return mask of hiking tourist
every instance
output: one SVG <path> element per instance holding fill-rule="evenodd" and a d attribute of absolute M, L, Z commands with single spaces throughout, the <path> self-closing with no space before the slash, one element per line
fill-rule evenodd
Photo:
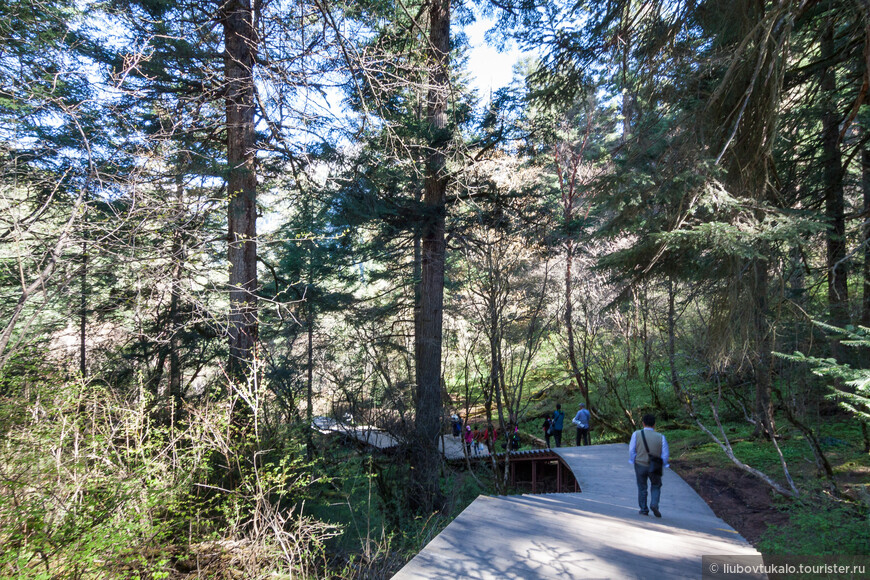
<path fill-rule="evenodd" d="M 647 414 L 642 417 L 643 429 L 635 431 L 632 435 L 629 447 L 629 463 L 634 465 L 638 490 L 638 503 L 641 515 L 648 515 L 650 508 L 656 517 L 660 517 L 659 504 L 662 482 L 662 467 L 668 467 L 669 451 L 667 441 L 663 435 L 655 431 L 656 417 L 651 414 Z M 649 509 L 647 506 L 647 480 L 650 485 L 650 496 Z"/>
<path fill-rule="evenodd" d="M 590 413 L 586 408 L 585 403 L 580 402 L 579 408 L 580 407 L 572 422 L 577 427 L 576 442 L 576 446 L 585 445 L 590 445 L 590 438 L 589 434 L 590 428 Z"/>
<path fill-rule="evenodd" d="M 495 443 L 497 439 L 497 431 L 495 427 L 489 424 L 484 432 L 484 441 L 488 451 L 491 455 L 495 453 Z"/>
<path fill-rule="evenodd" d="M 564 414 L 561 410 L 561 404 L 556 404 L 556 410 L 553 415 L 553 434 L 556 448 L 561 447 L 561 441 L 563 428 Z"/>
<path fill-rule="evenodd" d="M 470 454 L 472 450 L 473 434 L 471 425 L 467 425 L 464 437 L 464 440 L 467 453 Z"/>
<path fill-rule="evenodd" d="M 551 427 L 552 429 L 552 422 L 549 416 L 545 416 L 544 421 L 542 426 L 546 443 L 546 448 L 550 449 L 550 438 L 552 434 Z"/>

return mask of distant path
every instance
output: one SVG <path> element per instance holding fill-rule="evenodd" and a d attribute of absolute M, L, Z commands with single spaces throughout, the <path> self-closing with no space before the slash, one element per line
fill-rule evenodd
<path fill-rule="evenodd" d="M 455 437 L 451 435 L 443 435 L 439 440 L 439 448 L 446 459 L 460 459 L 465 457 L 464 445 L 460 437 Z M 469 457 L 473 458 L 488 457 L 489 453 L 485 446 L 482 445 L 478 447 L 474 445 Z"/>
<path fill-rule="evenodd" d="M 328 425 L 319 427 L 315 425 L 314 428 L 318 431 L 325 434 L 334 433 L 340 433 L 348 437 L 354 438 L 367 445 L 381 449 L 387 449 L 395 447 L 400 443 L 396 439 L 386 432 L 376 427 L 365 425 L 357 425 L 333 422 Z"/>
<path fill-rule="evenodd" d="M 381 449 L 389 449 L 399 446 L 400 442 L 394 437 L 385 431 L 376 427 L 367 425 L 358 425 L 333 422 L 319 427 L 315 425 L 314 429 L 324 434 L 335 433 L 341 433 L 348 437 L 354 438 L 367 445 Z M 444 435 L 438 439 L 439 449 L 446 459 L 460 459 L 465 457 L 464 445 L 460 437 L 455 437 L 451 435 Z M 471 458 L 489 457 L 489 453 L 485 446 L 474 447 L 470 454 Z"/>
<path fill-rule="evenodd" d="M 494 497 L 480 496 L 401 570 L 394 578 L 399 580 L 456 578 L 489 579 L 518 579 L 647 578 L 656 580 L 670 578 L 702 578 L 701 555 L 760 555 L 735 530 L 719 519 L 687 483 L 669 469 L 664 473 L 661 506 L 663 519 L 639 515 L 633 468 L 628 463 L 628 447 L 625 443 L 582 447 L 565 447 L 555 450 L 571 468 L 580 485 L 582 493 Z"/>

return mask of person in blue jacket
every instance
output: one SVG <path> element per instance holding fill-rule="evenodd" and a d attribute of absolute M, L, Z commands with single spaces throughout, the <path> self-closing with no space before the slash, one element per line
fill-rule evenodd
<path fill-rule="evenodd" d="M 572 422 L 577 427 L 576 442 L 576 446 L 585 445 L 590 445 L 590 438 L 589 434 L 590 428 L 590 420 L 591 416 L 584 403 L 580 403 L 580 407 Z"/>
<path fill-rule="evenodd" d="M 561 404 L 557 404 L 556 409 L 553 415 L 553 435 L 556 448 L 561 447 L 561 442 L 564 419 L 564 414 L 561 410 Z"/>

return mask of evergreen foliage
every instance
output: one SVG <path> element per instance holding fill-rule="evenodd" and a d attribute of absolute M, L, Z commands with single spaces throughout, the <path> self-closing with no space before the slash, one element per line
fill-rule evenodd
<path fill-rule="evenodd" d="M 285 575 L 352 578 L 388 576 L 480 492 L 509 493 L 510 462 L 445 462 L 438 451 L 454 412 L 467 424 L 536 443 L 540 414 L 582 399 L 592 412 L 597 442 L 626 440 L 644 413 L 654 411 L 690 459 L 745 472 L 778 494 L 790 523 L 766 534 L 759 545 L 776 553 L 799 541 L 816 552 L 858 551 L 865 534 L 870 437 L 870 143 L 868 7 L 857 0 L 754 2 L 749 0 L 414 2 L 120 0 L 112 1 L 0 0 L 0 430 L 0 575 L 13 577 L 214 577 Z M 493 20 L 489 41 L 535 51 L 516 66 L 514 82 L 487 95 L 473 94 L 464 26 L 484 15 Z M 398 442 L 393 451 L 374 451 L 335 431 L 367 426 Z"/>

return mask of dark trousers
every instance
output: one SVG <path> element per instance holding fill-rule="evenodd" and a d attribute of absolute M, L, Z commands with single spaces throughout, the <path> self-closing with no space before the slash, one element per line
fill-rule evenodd
<path fill-rule="evenodd" d="M 550 442 L 550 438 L 551 436 L 547 430 L 544 431 L 544 435 L 546 442 L 546 447 L 549 448 L 551 447 Z"/>
<path fill-rule="evenodd" d="M 553 432 L 553 436 L 555 441 L 555 446 L 558 447 L 556 448 L 561 447 L 562 431 L 563 430 L 555 430 L 554 428 Z"/>
<path fill-rule="evenodd" d="M 651 474 L 647 471 L 649 466 L 634 462 L 638 490 L 638 504 L 641 511 L 646 512 L 650 511 L 647 505 L 647 481 L 649 481 L 650 487 L 650 508 L 658 509 L 662 484 L 661 475 Z"/>
<path fill-rule="evenodd" d="M 578 426 L 576 437 L 576 446 L 586 445 L 590 445 L 590 437 L 588 428 L 579 428 Z"/>

